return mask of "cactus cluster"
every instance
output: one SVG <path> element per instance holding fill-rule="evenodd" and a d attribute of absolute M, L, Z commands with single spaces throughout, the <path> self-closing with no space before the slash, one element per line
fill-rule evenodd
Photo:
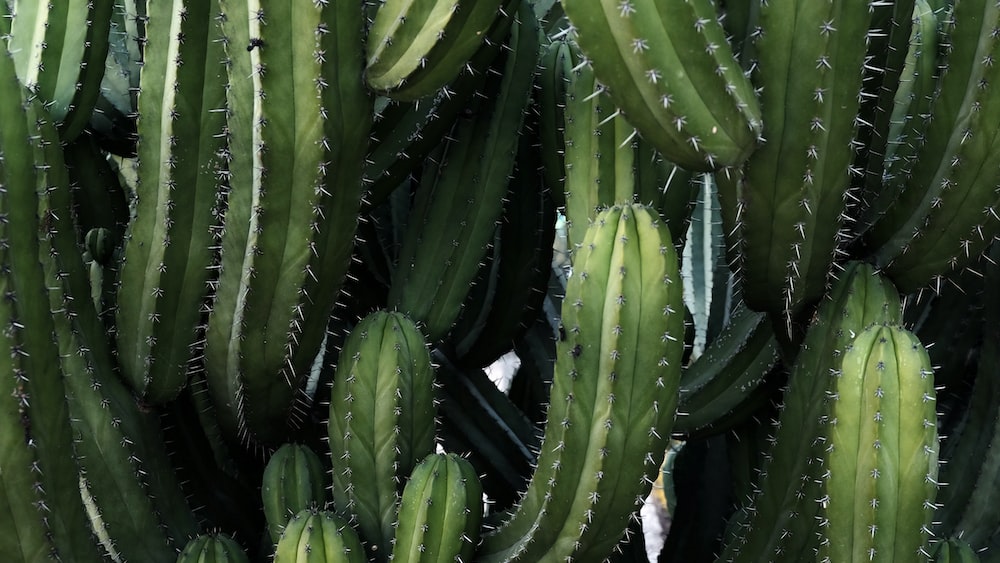
<path fill-rule="evenodd" d="M 1000 561 L 1000 351 L 1000 0 L 944 0 L 0 0 L 0 429 L 0 554 L 12 563 L 331 562 L 723 562 Z M 662 542 L 648 541 L 639 510 L 645 503 L 671 520 Z M 516 357 L 515 373 L 491 380 Z"/>

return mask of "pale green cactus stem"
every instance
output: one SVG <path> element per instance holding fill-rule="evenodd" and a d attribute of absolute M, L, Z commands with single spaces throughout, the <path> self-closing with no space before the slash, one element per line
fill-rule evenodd
<path fill-rule="evenodd" d="M 607 209 L 598 215 L 578 252 L 562 309 L 566 338 L 558 343 L 555 371 L 545 433 L 535 472 L 521 501 L 507 521 L 485 539 L 478 556 L 484 562 L 592 560 L 606 556 L 624 534 L 630 518 L 649 489 L 660 462 L 675 414 L 683 340 L 683 308 L 677 260 L 668 230 L 655 212 L 636 203 Z"/>
<path fill-rule="evenodd" d="M 828 392 L 829 405 L 825 431 L 826 444 L 821 511 L 819 562 L 898 561 L 928 561 L 930 554 L 930 527 L 936 505 L 938 462 L 937 417 L 933 371 L 926 351 L 915 335 L 899 326 L 876 324 L 859 333 L 846 350 Z"/>

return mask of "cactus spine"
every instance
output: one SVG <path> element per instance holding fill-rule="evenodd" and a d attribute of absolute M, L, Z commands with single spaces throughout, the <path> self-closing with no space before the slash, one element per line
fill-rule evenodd
<path fill-rule="evenodd" d="M 478 542 L 482 511 L 482 489 L 477 474 L 469 462 L 453 454 L 431 454 L 415 467 L 403 491 L 390 560 L 394 563 L 472 562 L 473 552 Z"/>
<path fill-rule="evenodd" d="M 915 335 L 898 326 L 873 325 L 857 335 L 843 356 L 841 367 L 832 380 L 824 462 L 826 474 L 823 484 L 820 561 L 829 562 L 920 560 L 929 559 L 928 544 L 937 488 L 938 454 L 937 418 L 933 373 L 927 353 Z"/>
<path fill-rule="evenodd" d="M 342 516 L 355 518 L 362 534 L 378 554 L 390 553 L 396 511 L 403 480 L 421 459 L 433 451 L 435 431 L 433 385 L 434 374 L 426 342 L 414 323 L 401 313 L 378 311 L 363 319 L 352 331 L 342 349 L 331 395 L 328 429 L 333 475 L 333 500 Z"/>
<path fill-rule="evenodd" d="M 317 455 L 307 446 L 299 444 L 285 444 L 272 454 L 264 471 L 261 490 L 265 517 L 272 542 L 277 543 L 284 528 L 290 518 L 303 510 L 316 506 L 322 507 L 326 498 L 324 472 L 321 461 Z"/>
<path fill-rule="evenodd" d="M 711 0 L 566 0 L 561 4 L 576 33 L 576 39 L 593 66 L 598 80 L 607 87 L 612 100 L 646 139 L 670 161 L 690 170 L 709 170 L 722 166 L 736 166 L 743 162 L 755 147 L 761 128 L 760 110 L 752 87 L 735 58 Z"/>
<path fill-rule="evenodd" d="M 621 538 L 635 504 L 648 490 L 668 438 L 676 406 L 683 338 L 683 310 L 677 260 L 669 232 L 656 213 L 638 204 L 611 207 L 598 215 L 577 255 L 562 311 L 567 338 L 559 342 L 545 435 L 534 475 L 515 513 L 494 533 L 486 537 L 479 556 L 482 561 L 540 561 L 589 560 L 606 555 Z M 609 462 L 616 459 L 644 460 L 624 465 Z"/>
<path fill-rule="evenodd" d="M 346 1 L 314 3 L 265 3 L 254 0 L 225 0 L 221 5 L 228 66 L 230 189 L 221 242 L 221 271 L 207 330 L 205 351 L 210 387 L 228 435 L 256 442 L 277 442 L 288 432 L 299 387 L 322 344 L 329 315 L 350 261 L 362 189 L 361 170 L 371 123 L 372 101 L 362 82 L 362 6 Z"/>

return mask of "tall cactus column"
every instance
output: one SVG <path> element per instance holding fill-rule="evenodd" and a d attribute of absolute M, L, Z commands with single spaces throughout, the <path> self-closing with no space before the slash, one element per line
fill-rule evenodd
<path fill-rule="evenodd" d="M 601 212 L 588 230 L 576 258 L 562 312 L 567 337 L 559 343 L 544 439 L 534 475 L 514 515 L 483 543 L 481 561 L 591 561 L 605 556 L 619 541 L 637 504 L 648 492 L 672 426 L 676 408 L 684 330 L 682 292 L 675 251 L 666 225 L 660 222 L 655 211 L 635 205 L 616 206 Z"/>
<path fill-rule="evenodd" d="M 357 2 L 262 2 L 255 0 L 226 0 L 220 4 L 229 68 L 228 106 L 229 110 L 230 190 L 221 243 L 221 271 L 206 334 L 207 377 L 224 429 L 248 442 L 277 444 L 289 433 L 298 390 L 324 339 L 327 322 L 352 253 L 362 190 L 361 171 L 373 113 L 372 101 L 363 84 L 363 6 Z"/>

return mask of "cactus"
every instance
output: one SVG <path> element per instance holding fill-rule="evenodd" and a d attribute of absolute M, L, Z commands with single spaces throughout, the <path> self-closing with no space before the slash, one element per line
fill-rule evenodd
<path fill-rule="evenodd" d="M 360 539 L 355 531 L 348 523 L 330 511 L 304 510 L 292 517 L 285 529 L 276 547 L 274 558 L 274 563 L 363 563 L 367 561 Z"/>
<path fill-rule="evenodd" d="M 477 543 L 482 515 L 482 489 L 475 471 L 467 461 L 452 454 L 431 454 L 415 467 L 405 486 L 400 505 L 390 561 L 397 563 L 472 561 Z"/>
<path fill-rule="evenodd" d="M 82 132 L 97 102 L 104 71 L 104 63 L 108 50 L 108 40 L 113 0 L 71 0 L 55 3 L 26 0 L 13 0 L 9 36 L 6 47 L 14 56 L 19 78 L 28 88 L 37 93 L 46 104 L 48 110 L 60 125 L 64 138 L 71 140 Z"/>
<path fill-rule="evenodd" d="M 981 170 L 997 170 L 1000 151 L 995 130 L 996 116 L 1000 103 L 990 88 L 1000 79 L 993 61 L 1000 53 L 1000 36 L 995 32 L 1000 23 L 1000 5 L 992 0 L 956 3 L 948 35 L 949 47 L 930 111 L 928 124 L 904 188 L 893 203 L 868 231 L 866 245 L 877 263 L 884 268 L 904 292 L 915 291 L 938 277 L 967 263 L 969 257 L 981 254 L 1000 230 L 1000 221 L 995 218 L 996 188 L 1000 180 L 995 172 L 982 174 Z"/>
<path fill-rule="evenodd" d="M 380 5 L 375 13 L 366 43 L 367 49 L 366 83 L 375 90 L 387 92 L 389 96 L 404 100 L 413 100 L 425 97 L 447 86 L 459 75 L 466 63 L 489 37 L 494 26 L 506 27 L 516 8 L 518 0 L 420 0 L 416 1 L 388 0 Z"/>
<path fill-rule="evenodd" d="M 220 180 L 224 175 L 225 84 L 219 77 L 224 73 L 222 44 L 214 23 L 219 14 L 215 1 L 153 2 L 148 16 L 150 23 L 139 98 L 139 150 L 134 217 L 129 223 L 118 290 L 117 347 L 120 365 L 131 385 L 150 403 L 166 403 L 177 396 L 187 381 L 201 326 L 200 313 L 208 292 L 208 280 L 213 261 L 212 242 Z"/>
<path fill-rule="evenodd" d="M 513 26 L 502 74 L 485 86 L 481 101 L 469 117 L 460 119 L 451 133 L 453 141 L 445 145 L 435 157 L 436 165 L 426 176 L 427 183 L 418 191 L 414 210 L 419 219 L 410 222 L 400 253 L 399 264 L 392 281 L 389 302 L 422 324 L 429 340 L 436 341 L 444 336 L 458 316 L 461 305 L 493 234 L 513 167 L 519 133 L 539 50 L 539 27 L 528 3 L 522 3 L 518 13 L 519 23 Z"/>
<path fill-rule="evenodd" d="M 927 353 L 915 335 L 897 326 L 877 324 L 858 333 L 844 353 L 841 365 L 831 380 L 829 413 L 825 432 L 826 443 L 820 535 L 819 561 L 928 560 L 930 556 L 928 544 L 937 491 L 938 453 L 937 419 L 933 373 Z"/>
<path fill-rule="evenodd" d="M 675 414 L 683 336 L 683 320 L 677 260 L 667 228 L 651 210 L 635 204 L 613 207 L 600 213 L 588 231 L 575 262 L 575 274 L 568 286 L 562 315 L 567 337 L 557 345 L 557 360 L 544 439 L 534 475 L 514 514 L 494 533 L 485 537 L 479 556 L 484 561 L 552 561 L 570 558 L 587 560 L 607 554 L 621 538 L 636 501 L 649 488 Z M 629 466 L 606 463 L 623 455 L 637 461 Z"/>
<path fill-rule="evenodd" d="M 235 540 L 224 534 L 201 535 L 189 541 L 177 558 L 177 563 L 250 563 L 245 552 Z"/>
<path fill-rule="evenodd" d="M 732 523 L 732 530 L 720 559 L 724 561 L 760 561 L 786 554 L 790 559 L 809 557 L 816 547 L 816 518 L 819 507 L 818 500 L 822 495 L 817 482 L 822 475 L 820 462 L 825 444 L 820 440 L 824 417 L 824 400 L 832 374 L 853 335 L 875 322 L 900 322 L 902 313 L 899 295 L 888 281 L 867 265 L 855 262 L 848 265 L 818 310 L 790 374 L 782 408 L 774 427 L 771 443 L 760 477 L 754 485 L 754 497 L 739 510 Z"/>
<path fill-rule="evenodd" d="M 754 148 L 761 130 L 761 114 L 753 89 L 735 59 L 711 0 L 676 0 L 656 2 L 652 0 L 567 0 L 561 3 L 575 31 L 576 39 L 593 66 L 595 74 L 628 120 L 669 160 L 689 170 L 710 170 L 722 166 L 736 166 L 743 162 Z"/>
<path fill-rule="evenodd" d="M 285 444 L 273 453 L 264 470 L 261 490 L 264 514 L 267 520 L 269 533 L 273 543 L 277 543 L 284 528 L 290 518 L 303 510 L 316 506 L 322 507 L 326 498 L 324 472 L 320 459 L 309 447 L 299 444 Z"/>
<path fill-rule="evenodd" d="M 417 463 L 433 451 L 435 431 L 433 385 L 434 377 L 426 342 L 414 322 L 398 312 L 378 311 L 363 319 L 352 331 L 342 349 L 330 401 L 328 428 L 333 480 L 333 497 L 336 508 L 344 517 L 355 519 L 358 527 L 375 552 L 382 554 L 391 552 L 392 528 L 403 481 Z"/>
<path fill-rule="evenodd" d="M 661 512 L 653 478 L 662 474 L 673 520 L 659 561 L 996 560 L 998 533 L 996 345 L 998 235 L 997 0 L 324 0 L 289 2 L 270 0 L 0 0 L 0 382 L 0 548 L 10 561 L 185 561 L 646 561 L 639 505 Z M 674 471 L 659 471 L 667 447 L 680 450 Z M 881 397 L 861 386 L 883 376 Z"/>
<path fill-rule="evenodd" d="M 848 0 L 807 4 L 786 0 L 761 3 L 755 51 L 755 85 L 760 86 L 765 143 L 740 170 L 723 171 L 717 174 L 725 228 L 739 248 L 738 268 L 742 282 L 744 300 L 751 309 L 769 313 L 785 340 L 796 338 L 792 326 L 802 310 L 823 295 L 840 241 L 852 161 L 850 146 L 854 139 L 870 14 L 868 0 Z"/>
<path fill-rule="evenodd" d="M 221 242 L 221 263 L 215 298 L 208 321 L 205 354 L 209 384 L 225 428 L 231 437 L 261 443 L 279 442 L 296 423 L 293 417 L 299 388 L 323 341 L 327 321 L 350 260 L 362 190 L 361 171 L 372 112 L 372 101 L 362 82 L 360 45 L 362 29 L 362 7 L 343 1 L 312 4 L 267 5 L 251 0 L 227 0 L 220 4 L 229 73 L 228 102 L 229 190 Z M 308 87 L 295 88 L 304 73 Z"/>

